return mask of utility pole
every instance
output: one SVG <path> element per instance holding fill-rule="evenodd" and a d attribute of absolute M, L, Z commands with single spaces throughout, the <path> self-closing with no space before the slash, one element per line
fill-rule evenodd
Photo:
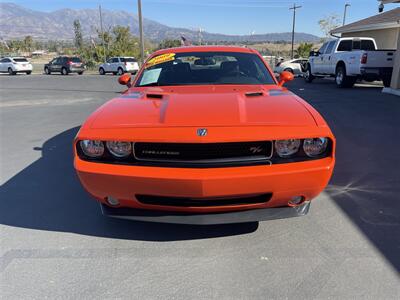
<path fill-rule="evenodd" d="M 106 62 L 106 53 L 104 39 L 103 23 L 102 16 L 102 12 L 101 5 L 99 5 L 99 9 L 100 23 L 101 34 L 102 42 L 104 57 L 104 62 Z"/>
<path fill-rule="evenodd" d="M 144 56 L 144 45 L 143 28 L 142 11 L 141 4 L 141 0 L 138 0 L 138 10 L 139 26 L 140 44 L 140 53 L 141 55 L 140 60 L 142 66 L 143 64 L 145 59 Z"/>
<path fill-rule="evenodd" d="M 291 49 L 291 57 L 293 60 L 294 56 L 294 41 L 295 29 L 296 13 L 296 9 L 298 9 L 302 7 L 303 6 L 296 6 L 295 2 L 293 5 L 293 7 L 289 8 L 289 10 L 293 10 L 293 23 L 292 32 Z"/>
<path fill-rule="evenodd" d="M 347 7 L 350 7 L 351 5 L 347 3 L 346 2 L 344 9 L 343 24 L 344 27 L 346 19 L 347 11 Z"/>

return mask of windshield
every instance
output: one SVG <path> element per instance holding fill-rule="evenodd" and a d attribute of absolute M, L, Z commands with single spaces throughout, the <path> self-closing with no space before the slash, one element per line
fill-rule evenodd
<path fill-rule="evenodd" d="M 169 53 L 160 55 L 153 58 L 146 62 L 145 69 L 137 80 L 136 86 L 157 86 L 180 85 L 237 84 L 273 84 L 275 83 L 270 73 L 258 55 L 250 53 L 230 52 L 192 52 L 190 53 Z"/>

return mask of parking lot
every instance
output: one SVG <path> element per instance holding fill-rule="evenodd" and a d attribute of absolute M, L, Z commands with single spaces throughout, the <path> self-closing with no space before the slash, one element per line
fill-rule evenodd
<path fill-rule="evenodd" d="M 400 154 L 400 97 L 380 93 L 381 87 L 370 85 L 357 85 L 352 89 L 338 89 L 330 80 L 318 80 L 308 85 L 299 78 L 287 85 L 291 90 L 311 103 L 326 119 L 337 138 L 337 164 L 330 185 L 313 203 L 309 214 L 305 217 L 257 223 L 210 226 L 191 226 L 135 222 L 103 218 L 97 203 L 88 196 L 79 183 L 72 166 L 72 141 L 80 125 L 91 112 L 124 89 L 117 82 L 117 76 L 79 75 L 18 75 L 14 76 L 0 75 L 1 169 L 0 218 L 1 238 L 0 267 L 2 297 L 10 299 L 35 298 L 134 298 L 138 299 L 157 298 L 219 298 L 223 299 L 270 298 L 337 298 L 400 299 Z"/>

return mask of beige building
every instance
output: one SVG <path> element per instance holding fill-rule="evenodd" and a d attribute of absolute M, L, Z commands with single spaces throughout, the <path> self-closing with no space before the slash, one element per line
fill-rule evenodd
<path fill-rule="evenodd" d="M 330 33 L 334 35 L 340 34 L 343 37 L 371 37 L 375 39 L 378 47 L 378 49 L 397 49 L 394 61 L 394 65 L 391 84 L 391 88 L 385 88 L 383 92 L 388 92 L 400 95 L 400 8 L 396 8 L 389 11 L 380 13 L 376 15 L 335 29 Z M 383 4 L 392 3 L 400 3 L 400 0 L 388 0 L 380 2 Z"/>

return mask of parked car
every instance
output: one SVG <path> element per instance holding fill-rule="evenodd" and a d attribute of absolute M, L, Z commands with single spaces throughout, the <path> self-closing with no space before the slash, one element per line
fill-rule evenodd
<path fill-rule="evenodd" d="M 113 57 L 109 59 L 108 59 L 106 63 L 101 64 L 99 67 L 99 74 L 101 75 L 105 75 L 106 73 L 110 73 L 121 75 L 124 73 L 131 73 L 135 74 L 139 69 L 139 66 L 137 60 L 133 57 Z"/>
<path fill-rule="evenodd" d="M 148 221 L 201 224 L 232 223 L 256 221 L 305 215 L 308 211 L 311 199 L 315 198 L 326 186 L 332 174 L 335 161 L 335 138 L 321 115 L 306 102 L 282 86 L 285 82 L 293 79 L 293 73 L 281 72 L 279 83 L 259 53 L 252 49 L 240 47 L 208 46 L 188 46 L 157 51 L 152 54 L 132 81 L 130 73 L 119 76 L 119 83 L 129 86 L 126 91 L 97 110 L 84 122 L 74 141 L 74 166 L 84 188 L 101 203 L 103 214 L 107 216 Z"/>
<path fill-rule="evenodd" d="M 14 75 L 18 73 L 22 73 L 31 74 L 33 69 L 32 64 L 24 57 L 5 57 L 0 59 L 0 72 L 5 73 L 9 73 L 10 75 Z"/>
<path fill-rule="evenodd" d="M 57 72 L 61 73 L 63 75 L 67 75 L 70 73 L 77 73 L 80 75 L 82 75 L 86 69 L 86 67 L 82 60 L 79 57 L 75 56 L 71 57 L 67 56 L 59 56 L 50 61 L 49 63 L 44 65 L 44 72 L 49 75 L 52 73 Z"/>
<path fill-rule="evenodd" d="M 290 72 L 295 75 L 299 75 L 303 74 L 306 68 L 307 62 L 308 64 L 308 59 L 293 59 L 291 60 L 277 63 L 274 69 L 274 72 L 279 74 L 283 71 L 287 71 Z"/>
<path fill-rule="evenodd" d="M 337 87 L 352 87 L 357 79 L 369 81 L 382 80 L 385 87 L 389 87 L 393 69 L 395 50 L 378 50 L 374 38 L 360 37 L 348 37 L 325 42 L 318 51 L 312 51 L 306 69 L 304 80 L 309 83 L 313 81 L 315 77 L 323 77 L 327 76 L 334 77 Z"/>

